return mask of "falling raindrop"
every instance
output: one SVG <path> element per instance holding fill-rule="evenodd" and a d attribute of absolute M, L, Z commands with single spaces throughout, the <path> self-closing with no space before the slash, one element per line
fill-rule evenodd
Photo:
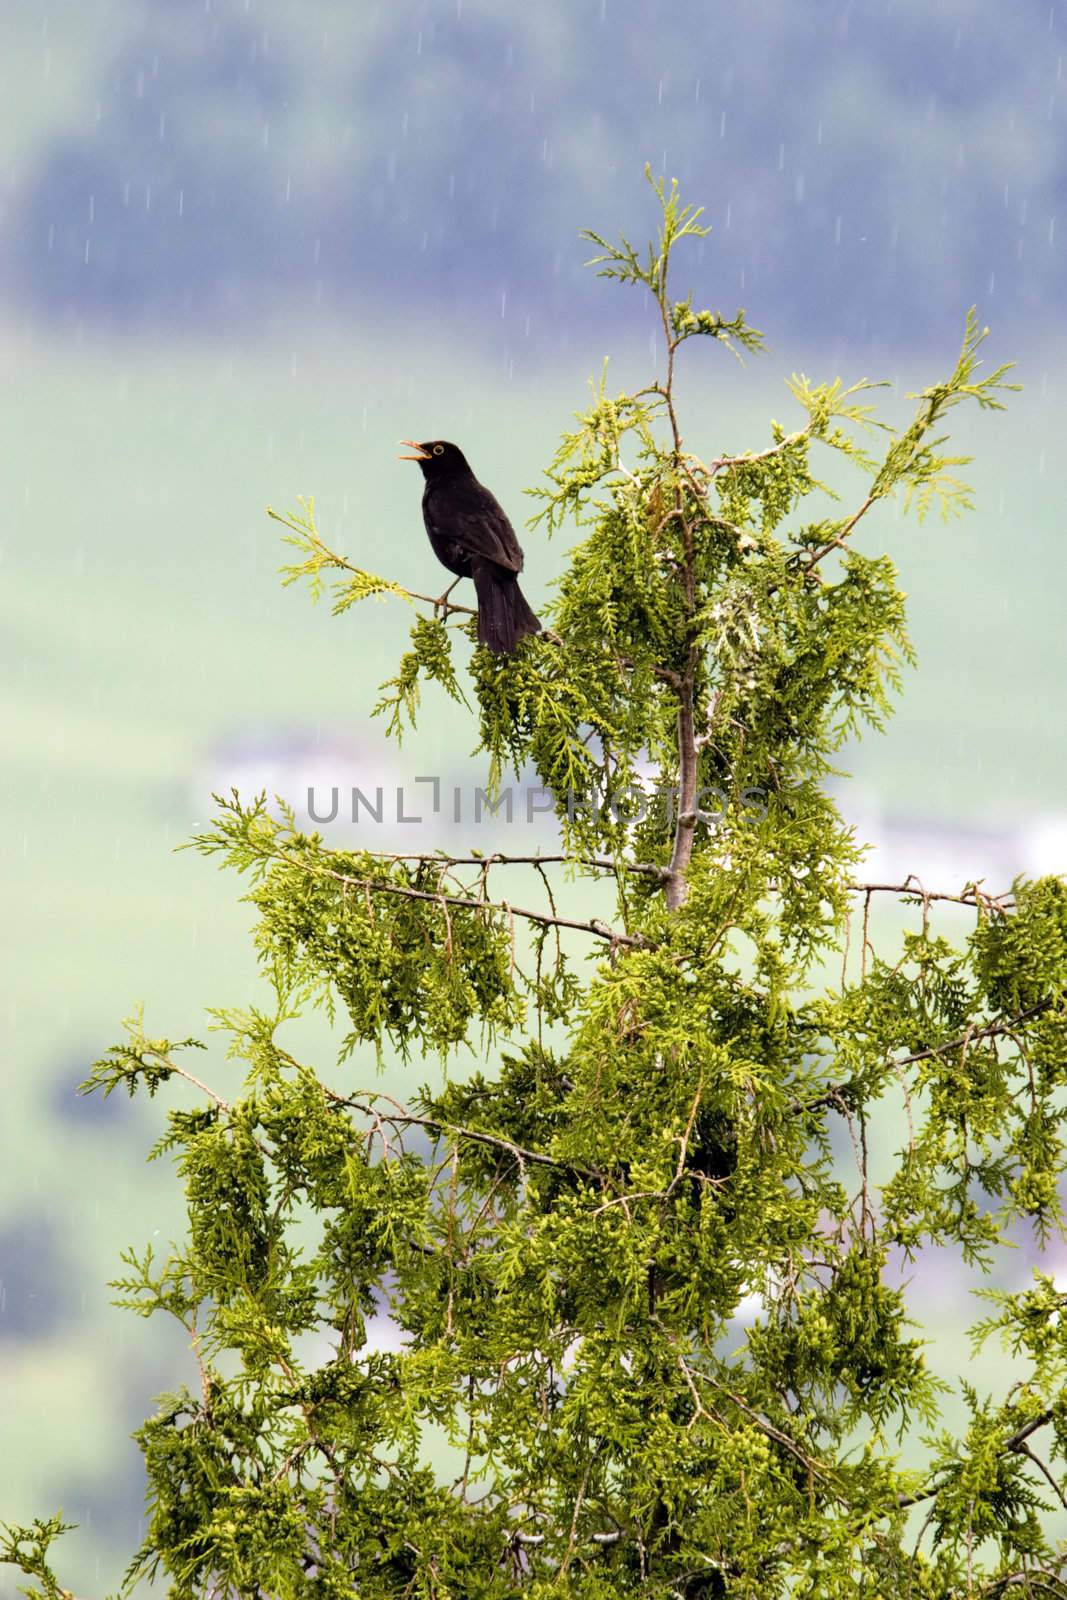
<path fill-rule="evenodd" d="M 720 138 L 724 138 L 726 129 L 726 110 L 723 109 L 720 120 Z"/>
<path fill-rule="evenodd" d="M 179 189 L 178 204 L 178 213 L 179 217 L 183 217 L 184 207 L 184 188 Z"/>
<path fill-rule="evenodd" d="M 500 312 L 502 320 L 504 318 L 506 313 L 507 291 L 505 290 L 501 292 L 501 310 Z"/>

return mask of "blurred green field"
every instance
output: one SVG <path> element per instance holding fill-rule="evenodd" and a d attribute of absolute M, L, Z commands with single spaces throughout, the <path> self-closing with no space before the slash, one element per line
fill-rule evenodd
<path fill-rule="evenodd" d="M 406 637 L 400 603 L 367 604 L 339 620 L 275 580 L 282 546 L 263 509 L 314 493 L 324 537 L 368 568 L 432 593 L 440 580 L 421 531 L 416 474 L 393 460 L 399 436 L 455 436 L 519 522 L 523 487 L 534 484 L 603 354 L 589 349 L 550 370 L 494 365 L 443 339 L 428 346 L 410 328 L 359 335 L 312 327 L 218 347 L 61 345 L 10 327 L 0 340 L 11 373 L 2 404 L 7 451 L 0 544 L 0 657 L 3 663 L 4 1033 L 6 1116 L 0 1150 L 0 1231 L 32 1250 L 19 1282 L 56 1278 L 55 1304 L 19 1305 L 3 1349 L 5 1447 L 0 1457 L 0 1507 L 5 1520 L 64 1510 L 85 1526 L 72 1542 L 70 1581 L 99 1593 L 136 1534 L 137 1454 L 126 1438 L 157 1389 L 178 1383 L 186 1359 L 173 1337 L 109 1309 L 107 1288 L 121 1244 L 174 1236 L 182 1219 L 172 1171 L 143 1159 L 162 1122 L 162 1105 L 77 1112 L 71 1091 L 134 1004 L 144 1000 L 151 1029 L 176 1036 L 204 1031 L 203 1006 L 246 1003 L 256 983 L 240 886 L 191 853 L 171 853 L 209 814 L 208 795 L 195 790 L 211 742 L 245 727 L 349 730 L 372 745 L 382 737 L 368 712 Z M 1015 819 L 1064 808 L 1065 755 L 1059 695 L 1067 674 L 1061 451 L 1064 399 L 1044 376 L 1065 366 L 1044 349 L 1020 360 L 1026 390 L 1005 417 L 965 417 L 957 439 L 976 455 L 977 512 L 960 523 L 917 526 L 887 510 L 863 523 L 862 549 L 890 549 L 904 574 L 921 661 L 887 737 L 869 739 L 847 762 L 888 810 L 938 817 Z M 818 378 L 836 375 L 815 351 L 796 348 L 741 372 L 725 359 L 694 359 L 685 379 L 689 447 L 704 452 L 760 447 L 771 415 L 789 422 L 792 404 L 780 380 L 796 365 Z M 400 754 L 404 771 L 462 773 L 475 736 L 466 714 L 443 699 L 426 705 L 421 732 Z M 543 605 L 564 551 L 535 533 L 525 538 L 531 600 Z M 953 329 L 942 353 L 902 360 L 898 387 L 917 388 L 939 376 L 956 351 Z M 643 351 L 623 350 L 611 387 L 648 376 Z M 217 1053 L 205 1071 L 223 1088 L 231 1071 Z M 906 403 L 887 391 L 890 415 L 904 416 Z M 951 1346 L 936 1353 L 951 1365 L 963 1352 Z M 385 1086 L 406 1081 L 394 1062 Z"/>

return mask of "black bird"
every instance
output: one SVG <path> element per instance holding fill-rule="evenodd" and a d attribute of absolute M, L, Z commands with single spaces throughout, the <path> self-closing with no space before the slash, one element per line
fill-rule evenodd
<path fill-rule="evenodd" d="M 419 453 L 398 458 L 418 462 L 425 481 L 422 504 L 425 527 L 434 553 L 442 564 L 459 578 L 472 577 L 478 602 L 477 638 L 496 654 L 513 654 L 520 637 L 540 631 L 541 624 L 520 590 L 517 575 L 523 567 L 523 553 L 509 519 L 491 492 L 477 480 L 460 448 L 446 441 L 402 441 Z"/>

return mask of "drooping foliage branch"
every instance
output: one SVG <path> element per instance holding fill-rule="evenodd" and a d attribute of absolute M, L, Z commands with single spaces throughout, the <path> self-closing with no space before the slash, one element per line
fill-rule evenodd
<path fill-rule="evenodd" d="M 691 338 L 759 349 L 749 323 L 673 298 L 668 273 L 678 244 L 707 231 L 671 183 L 655 182 L 661 230 L 647 253 L 594 236 L 600 273 L 649 292 L 662 318 L 665 370 L 636 395 L 597 389 L 539 490 L 543 527 L 576 527 L 546 631 L 506 659 L 475 648 L 469 667 L 492 778 L 532 765 L 555 800 L 562 848 L 558 857 L 390 856 L 331 848 L 258 800 L 229 799 L 198 846 L 247 876 L 270 1005 L 214 1015 L 249 1076 L 232 1104 L 189 1071 L 189 1049 L 132 1026 L 87 1083 L 107 1093 L 187 1078 L 204 1093 L 198 1110 L 171 1112 L 167 1137 L 188 1189 L 189 1237 L 163 1261 L 130 1251 L 120 1293 L 142 1316 L 163 1310 L 187 1327 L 200 1385 L 165 1396 L 141 1431 L 151 1515 L 128 1578 L 165 1576 L 173 1594 L 444 1596 L 1001 1597 L 1067 1594 L 1050 1515 L 1065 1508 L 1067 1299 L 1049 1274 L 995 1301 L 974 1338 L 1003 1340 L 1010 1362 L 997 1395 L 963 1384 L 966 1426 L 945 1425 L 945 1378 L 930 1369 L 901 1284 L 899 1264 L 936 1245 L 990 1269 L 1023 1225 L 1043 1239 L 1062 1226 L 1067 888 L 1060 880 L 1018 881 L 1010 894 L 861 881 L 860 849 L 825 788 L 842 741 L 864 723 L 880 728 L 911 652 L 893 562 L 858 546 L 882 500 L 956 512 L 970 502 L 939 428 L 956 404 L 1000 407 L 1005 367 L 982 377 L 974 313 L 950 377 L 922 391 L 902 431 L 873 415 L 870 384 L 790 382 L 803 422 L 753 452 L 702 457 L 685 447 L 675 391 L 675 361 Z M 396 593 L 418 609 L 409 648 L 379 707 L 399 737 L 428 681 L 463 697 L 451 647 L 473 618 L 356 568 L 324 543 L 310 502 L 285 521 L 301 558 L 285 576 L 336 581 L 335 610 Z M 382 1050 L 445 1056 L 473 1042 L 485 1065 L 397 1100 L 352 1081 Z M 321 1005 L 344 1026 L 342 1086 L 290 1052 L 296 1017 Z M 14 1531 L 9 1551 L 53 1600 L 44 1526 Z M 851 462 L 863 486 L 844 506 L 814 474 L 817 448 Z M 875 950 L 872 905 L 896 902 L 911 920 L 891 952 Z M 387 1310 L 399 1349 L 370 1337 Z"/>

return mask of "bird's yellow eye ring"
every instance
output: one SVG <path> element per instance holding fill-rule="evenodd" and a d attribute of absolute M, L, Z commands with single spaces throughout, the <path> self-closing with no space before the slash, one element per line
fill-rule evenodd
<path fill-rule="evenodd" d="M 444 453 L 444 448 L 442 444 L 438 444 L 433 447 L 433 455 L 439 455 Z"/>

